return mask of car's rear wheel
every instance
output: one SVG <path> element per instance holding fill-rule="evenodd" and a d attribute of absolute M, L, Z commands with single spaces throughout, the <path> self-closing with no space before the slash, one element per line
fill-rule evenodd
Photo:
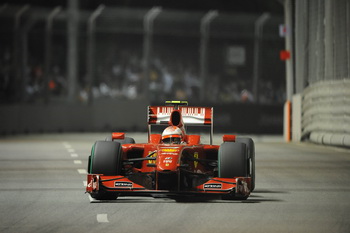
<path fill-rule="evenodd" d="M 114 139 L 113 141 L 118 142 L 122 144 L 135 144 L 135 140 L 133 138 L 129 137 L 125 137 L 124 139 Z M 112 138 L 111 136 L 107 137 L 106 137 L 105 141 L 112 141 Z"/>
<path fill-rule="evenodd" d="M 243 138 L 237 137 L 236 140 L 236 142 L 238 142 L 246 144 L 247 148 L 248 160 L 248 177 L 251 177 L 251 190 L 252 192 L 255 188 L 255 148 L 254 141 L 250 138 Z"/>
<path fill-rule="evenodd" d="M 218 165 L 219 177 L 223 178 L 244 177 L 248 177 L 248 158 L 247 153 L 246 144 L 238 142 L 225 142 L 220 146 L 218 156 L 219 156 L 218 161 Z M 247 196 L 238 196 L 234 193 L 230 193 L 222 196 L 222 199 L 230 200 L 241 199 L 247 199 Z"/>
<path fill-rule="evenodd" d="M 94 174 L 102 174 L 108 176 L 120 175 L 122 170 L 122 154 L 121 145 L 119 142 L 109 141 L 97 141 L 94 145 L 92 149 L 90 161 L 89 173 Z M 97 194 L 91 194 L 92 197 L 99 200 L 109 200 L 116 199 L 118 195 L 117 193 L 112 193 L 101 189 Z"/>

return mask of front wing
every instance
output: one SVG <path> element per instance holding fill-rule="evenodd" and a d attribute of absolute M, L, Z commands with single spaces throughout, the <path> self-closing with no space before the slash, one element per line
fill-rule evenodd
<path fill-rule="evenodd" d="M 133 182 L 124 176 L 107 176 L 96 174 L 88 174 L 87 179 L 87 183 L 86 192 L 92 194 L 97 193 L 101 190 L 108 192 L 114 192 L 119 193 L 125 195 L 139 195 L 162 194 L 176 195 L 197 194 L 222 194 L 220 195 L 229 194 L 233 194 L 241 196 L 249 196 L 250 193 L 251 179 L 250 177 L 220 178 L 215 177 L 210 179 L 206 182 L 202 184 L 197 186 L 193 189 L 184 191 L 180 190 L 176 191 L 147 189 L 146 187 L 140 185 Z"/>

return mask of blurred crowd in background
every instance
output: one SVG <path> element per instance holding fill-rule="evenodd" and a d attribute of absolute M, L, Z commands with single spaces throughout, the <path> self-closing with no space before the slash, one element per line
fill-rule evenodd
<path fill-rule="evenodd" d="M 144 78 L 141 54 L 134 51 L 129 51 L 125 50 L 118 53 L 110 54 L 106 56 L 104 61 L 97 67 L 96 78 L 91 90 L 93 99 L 109 98 L 132 99 L 140 98 L 144 92 L 143 87 Z M 155 102 L 166 99 L 191 100 L 192 102 L 199 101 L 201 86 L 201 81 L 199 76 L 198 65 L 193 61 L 183 59 L 176 57 L 170 59 L 169 57 L 155 56 L 151 65 L 149 77 L 149 95 L 151 102 Z M 241 78 L 238 76 L 226 77 L 218 73 L 216 74 L 210 74 L 208 78 L 208 83 L 205 94 L 207 102 L 216 103 L 229 103 L 233 102 L 250 103 L 256 102 L 257 97 L 252 94 L 252 78 Z M 26 73 L 28 83 L 25 84 L 25 90 L 24 102 L 34 103 L 42 101 L 44 97 L 44 71 L 43 62 L 33 59 L 27 68 Z M 11 102 L 13 90 L 12 79 L 13 79 L 11 50 L 3 50 L 1 54 L 0 67 L 0 83 L 1 103 Z M 282 81 L 277 87 L 272 81 L 266 80 L 259 80 L 259 103 L 268 104 L 283 103 L 285 99 L 285 89 Z M 53 65 L 48 83 L 50 94 L 53 99 L 64 98 L 67 94 L 67 86 L 68 84 L 65 73 L 65 68 L 60 65 Z M 88 101 L 89 91 L 84 77 L 80 77 L 77 98 L 83 103 Z"/>
<path fill-rule="evenodd" d="M 285 99 L 285 63 L 278 57 L 285 44 L 284 39 L 278 32 L 284 17 L 258 13 L 236 13 L 211 11 L 191 11 L 153 8 L 131 9 L 119 7 L 108 7 L 96 9 L 80 9 L 71 5 L 67 8 L 43 8 L 8 4 L 4 6 L 0 18 L 0 104 L 23 103 L 36 103 L 71 102 L 90 103 L 103 99 L 131 99 L 146 98 L 152 103 L 163 103 L 165 99 L 188 100 L 201 103 L 239 103 L 282 104 Z M 149 20 L 149 14 L 158 12 L 153 21 Z M 154 29 L 150 31 L 151 21 Z M 96 18 L 92 17 L 99 12 Z"/>

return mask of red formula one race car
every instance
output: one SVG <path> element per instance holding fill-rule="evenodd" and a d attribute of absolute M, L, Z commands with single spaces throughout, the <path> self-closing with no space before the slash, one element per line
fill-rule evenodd
<path fill-rule="evenodd" d="M 135 143 L 134 139 L 125 136 L 125 133 L 114 133 L 104 141 L 98 141 L 93 145 L 89 160 L 86 191 L 94 198 L 98 200 L 111 200 L 121 196 L 142 195 L 151 196 L 155 194 L 162 194 L 175 199 L 188 196 L 209 195 L 218 195 L 225 199 L 247 199 L 255 185 L 255 160 L 254 143 L 251 138 L 241 138 L 234 135 L 224 135 L 221 145 L 212 145 L 213 129 L 213 109 L 209 107 L 188 107 L 186 101 L 167 101 L 165 106 L 148 106 L 148 143 Z M 202 144 L 200 135 L 186 134 L 186 126 L 210 126 L 210 144 Z M 152 133 L 153 125 L 165 125 L 162 133 Z"/>

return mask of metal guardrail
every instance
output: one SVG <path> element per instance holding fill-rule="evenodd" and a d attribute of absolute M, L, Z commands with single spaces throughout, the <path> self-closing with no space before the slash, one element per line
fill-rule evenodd
<path fill-rule="evenodd" d="M 302 137 L 304 138 L 309 137 L 310 140 L 317 143 L 341 146 L 350 146 L 350 80 L 344 80 L 322 81 L 314 84 L 305 89 L 303 93 L 302 112 Z"/>

